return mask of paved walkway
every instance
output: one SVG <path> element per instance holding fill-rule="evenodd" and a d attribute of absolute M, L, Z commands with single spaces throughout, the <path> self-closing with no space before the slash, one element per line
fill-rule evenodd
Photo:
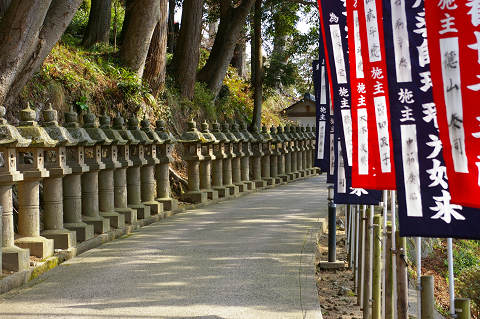
<path fill-rule="evenodd" d="M 117 240 L 87 252 L 48 272 L 36 280 L 31 287 L 23 288 L 0 297 L 0 318 L 123 318 L 250 319 L 292 319 L 321 319 L 314 279 L 314 241 L 318 226 L 318 218 L 326 216 L 326 191 L 323 177 L 315 177 L 204 208 L 178 215 L 143 228 L 127 238 Z"/>

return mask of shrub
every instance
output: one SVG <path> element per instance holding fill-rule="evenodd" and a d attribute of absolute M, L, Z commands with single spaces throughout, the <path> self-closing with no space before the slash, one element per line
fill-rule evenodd
<path fill-rule="evenodd" d="M 456 290 L 459 295 L 465 298 L 469 298 L 471 301 L 472 314 L 473 318 L 480 318 L 480 265 L 477 265 L 463 270 L 460 274 L 457 280 Z"/>

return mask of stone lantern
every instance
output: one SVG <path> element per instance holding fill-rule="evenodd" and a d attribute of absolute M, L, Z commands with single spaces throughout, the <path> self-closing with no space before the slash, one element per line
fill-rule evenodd
<path fill-rule="evenodd" d="M 300 129 L 300 135 L 301 137 L 303 150 L 302 155 L 302 167 L 305 176 L 309 176 L 310 175 L 310 171 L 307 166 L 307 159 L 309 152 L 310 146 L 310 142 L 308 136 L 307 137 L 305 126 L 302 126 L 298 129 Z"/>
<path fill-rule="evenodd" d="M 164 217 L 163 210 L 163 204 L 155 200 L 157 196 L 156 193 L 155 168 L 160 162 L 157 155 L 157 146 L 163 144 L 164 142 L 151 127 L 150 123 L 145 117 L 141 122 L 141 130 L 139 130 L 137 124 L 137 129 L 132 131 L 133 135 L 149 139 L 153 142 L 145 144 L 145 157 L 147 161 L 146 165 L 142 166 L 141 171 L 141 196 L 143 204 L 150 207 L 151 215 L 159 215 L 163 218 Z"/>
<path fill-rule="evenodd" d="M 237 157 L 234 151 L 234 145 L 239 143 L 238 139 L 233 134 L 230 130 L 229 124 L 225 122 L 221 126 L 222 130 L 229 142 L 225 142 L 225 152 L 227 156 L 223 161 L 223 181 L 224 185 L 230 192 L 230 196 L 237 196 L 239 193 L 239 187 L 233 184 L 232 164 L 232 160 Z"/>
<path fill-rule="evenodd" d="M 304 139 L 303 135 L 299 126 L 295 126 L 295 130 L 297 137 L 298 152 L 297 155 L 297 168 L 299 172 L 301 177 L 306 177 L 305 171 L 304 168 L 304 151 L 305 153 Z"/>
<path fill-rule="evenodd" d="M 313 150 L 315 149 L 312 138 L 312 134 L 310 125 L 305 126 L 305 133 L 304 133 L 306 140 L 307 152 L 306 150 L 305 168 L 308 172 L 309 176 L 310 175 L 314 174 L 313 163 Z"/>
<path fill-rule="evenodd" d="M 271 145 L 270 166 L 270 175 L 273 180 L 274 180 L 274 184 L 281 184 L 282 182 L 281 178 L 279 177 L 278 176 L 278 160 L 281 154 L 280 152 L 281 148 L 281 144 L 279 141 L 277 134 L 276 127 L 272 126 L 270 128 L 270 134 L 272 138 Z"/>
<path fill-rule="evenodd" d="M 18 221 L 18 229 L 19 237 L 15 240 L 15 244 L 22 248 L 28 248 L 31 255 L 41 258 L 46 258 L 53 255 L 54 251 L 54 244 L 53 240 L 40 236 L 40 208 L 39 204 L 40 190 L 40 182 L 45 178 L 49 177 L 49 172 L 45 168 L 44 154 L 46 150 L 53 150 L 58 142 L 50 138 L 48 134 L 43 128 L 39 126 L 36 120 L 36 112 L 28 105 L 26 109 L 20 111 L 20 123 L 17 128 L 19 132 L 24 138 L 31 139 L 32 143 L 28 147 L 22 148 L 17 148 L 17 166 L 23 174 L 23 180 L 17 184 L 19 204 Z"/>
<path fill-rule="evenodd" d="M 188 130 L 184 132 L 180 138 L 179 142 L 183 144 L 184 150 L 184 158 L 187 163 L 188 185 L 188 192 L 183 195 L 184 201 L 192 203 L 202 203 L 207 201 L 207 193 L 200 190 L 200 173 L 199 171 L 200 161 L 204 159 L 201 151 L 202 144 L 204 141 L 202 134 L 197 130 L 195 122 L 192 120 L 188 122 Z"/>
<path fill-rule="evenodd" d="M 267 186 L 271 186 L 275 185 L 275 180 L 271 176 L 270 162 L 270 158 L 272 154 L 271 143 L 272 145 L 272 138 L 268 131 L 266 126 L 263 126 L 262 129 L 263 142 L 262 145 L 264 155 L 262 158 L 262 179 L 266 181 L 267 182 Z"/>
<path fill-rule="evenodd" d="M 230 196 L 230 190 L 224 187 L 223 176 L 223 162 L 227 155 L 225 151 L 225 143 L 228 143 L 229 141 L 224 133 L 220 129 L 220 123 L 216 122 L 212 124 L 212 133 L 215 137 L 215 138 L 219 143 L 213 145 L 213 148 L 215 159 L 213 162 L 212 177 L 212 183 L 213 189 L 218 192 L 219 197 L 225 198 Z"/>
<path fill-rule="evenodd" d="M 220 143 L 210 131 L 207 121 L 201 124 L 201 132 L 205 141 L 201 145 L 203 159 L 200 163 L 200 189 L 206 192 L 209 200 L 218 200 L 218 191 L 212 189 L 211 176 L 211 165 L 212 161 L 216 159 L 214 153 L 214 145 Z"/>
<path fill-rule="evenodd" d="M 178 206 L 177 200 L 171 198 L 170 193 L 169 167 L 169 163 L 173 162 L 172 153 L 176 140 L 165 128 L 165 123 L 161 120 L 156 121 L 156 129 L 155 131 L 160 138 L 165 142 L 157 146 L 157 155 L 160 161 L 156 168 L 155 172 L 157 192 L 157 201 L 163 204 L 164 210 L 172 212 L 176 210 Z"/>
<path fill-rule="evenodd" d="M 13 198 L 12 185 L 22 180 L 23 176 L 17 169 L 17 159 L 16 148 L 27 148 L 30 144 L 32 140 L 23 138 L 14 126 L 9 125 L 5 118 L 6 109 L 0 105 L 0 152 L 1 156 L 0 175 L 0 204 L 3 208 L 2 215 L 2 219 L 0 223 L 0 232 L 2 238 L 0 266 L 3 264 L 3 269 L 11 271 L 22 271 L 28 269 L 29 265 L 29 250 L 15 246 L 14 239 Z"/>
<path fill-rule="evenodd" d="M 294 177 L 292 178 L 296 179 L 300 177 L 300 173 L 298 170 L 298 162 L 297 164 L 299 150 L 298 143 L 298 136 L 295 132 L 295 127 L 293 126 L 289 126 L 289 135 L 291 140 L 290 144 L 291 144 L 292 151 L 291 160 L 291 173 L 292 173 Z"/>
<path fill-rule="evenodd" d="M 236 157 L 232 159 L 232 176 L 233 184 L 239 188 L 239 192 L 244 192 L 248 190 L 246 184 L 242 182 L 241 167 L 241 163 L 246 156 L 246 154 L 244 151 L 244 143 L 248 143 L 248 137 L 244 136 L 244 134 L 240 132 L 238 123 L 232 123 L 231 128 L 231 133 L 237 138 L 238 142 L 233 144 L 233 150 L 236 156 Z"/>
<path fill-rule="evenodd" d="M 277 149 L 279 153 L 277 160 L 278 170 L 278 176 L 281 180 L 284 183 L 288 182 L 288 178 L 286 174 L 286 156 L 288 153 L 287 143 L 285 133 L 284 135 L 284 130 L 282 126 L 278 126 L 277 129 Z"/>
<path fill-rule="evenodd" d="M 259 129 L 256 128 L 251 131 L 253 137 L 252 144 L 252 153 L 253 151 L 252 161 L 253 181 L 257 190 L 267 186 L 267 182 L 262 179 L 262 157 L 264 156 L 263 149 L 264 138 Z"/>
<path fill-rule="evenodd" d="M 59 126 L 57 111 L 52 109 L 52 105 L 49 103 L 49 108 L 43 111 L 43 119 L 44 117 L 43 127 L 50 137 L 59 142 L 55 148 L 45 151 L 45 168 L 50 172 L 50 177 L 43 180 L 43 212 L 44 230 L 40 235 L 54 240 L 54 249 L 69 249 L 76 246 L 76 232 L 68 230 L 64 228 L 63 191 L 63 177 L 72 173 L 72 169 L 67 164 L 67 156 L 66 147 L 70 147 L 77 144 L 78 140 L 74 139 L 70 134 L 66 128 Z"/>
<path fill-rule="evenodd" d="M 284 127 L 284 131 L 285 147 L 287 151 L 285 159 L 285 174 L 287 175 L 288 181 L 294 180 L 296 177 L 295 175 L 292 162 L 296 156 L 294 152 L 295 150 L 293 146 L 293 141 L 292 137 L 290 133 L 290 126 L 288 125 Z"/>
<path fill-rule="evenodd" d="M 104 233 L 110 230 L 111 223 L 113 218 L 119 217 L 115 212 L 101 212 L 99 204 L 100 202 L 99 196 L 104 196 L 103 192 L 107 186 L 104 183 L 101 187 L 99 184 L 99 172 L 104 170 L 108 167 L 103 160 L 105 154 L 110 152 L 112 142 L 99 127 L 97 121 L 95 114 L 89 112 L 83 115 L 83 127 L 91 139 L 96 142 L 94 146 L 85 146 L 85 163 L 89 166 L 90 170 L 82 175 L 82 212 L 84 222 L 93 225 L 95 233 Z M 102 178 L 114 172 L 110 166 L 107 173 L 102 172 Z M 99 194 L 99 188 L 102 188 L 102 195 Z"/>
<path fill-rule="evenodd" d="M 82 219 L 82 187 L 81 178 L 83 174 L 89 171 L 89 166 L 85 164 L 85 147 L 94 147 L 95 143 L 89 136 L 85 129 L 79 126 L 77 113 L 72 110 L 64 113 L 65 123 L 65 127 L 71 136 L 78 142 L 66 147 L 66 161 L 68 166 L 72 171 L 72 173 L 64 176 L 63 183 L 63 195 L 64 227 L 68 229 L 76 232 L 76 237 L 77 241 L 82 242 L 93 238 L 94 234 L 94 229 L 93 225 L 86 224 Z"/>
<path fill-rule="evenodd" d="M 243 143 L 243 152 L 245 155 L 241 160 L 241 178 L 242 182 L 246 185 L 248 191 L 252 191 L 255 190 L 255 184 L 250 179 L 250 160 L 253 155 L 252 148 L 252 144 L 255 140 L 254 136 L 248 131 L 247 124 L 243 121 L 240 125 L 240 132 L 244 135 L 245 139 Z"/>

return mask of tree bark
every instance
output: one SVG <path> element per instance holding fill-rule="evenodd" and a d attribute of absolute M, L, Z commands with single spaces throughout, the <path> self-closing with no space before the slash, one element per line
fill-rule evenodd
<path fill-rule="evenodd" d="M 144 79 L 149 83 L 155 98 L 163 90 L 165 82 L 166 68 L 167 33 L 167 0 L 160 0 L 159 18 L 153 34 L 145 66 Z"/>
<path fill-rule="evenodd" d="M 123 42 L 120 51 L 120 58 L 126 66 L 127 66 L 141 79 L 143 75 L 145 64 L 153 33 L 158 20 L 159 10 L 160 4 L 158 0 L 136 0 L 132 5 L 130 10 L 127 28 L 125 31 Z"/>
<path fill-rule="evenodd" d="M 220 22 L 213 46 L 206 64 L 198 74 L 198 80 L 207 83 L 208 88 L 216 95 L 218 94 L 222 85 L 229 64 L 233 56 L 234 50 L 247 16 L 256 0 L 244 0 L 235 8 L 232 6 L 231 1 L 223 1 L 221 4 L 221 15 Z"/>
<path fill-rule="evenodd" d="M 261 125 L 261 119 L 263 96 L 263 74 L 262 51 L 261 25 L 262 19 L 262 0 L 256 0 L 255 5 L 253 21 L 252 51 L 251 55 L 252 71 L 252 84 L 254 91 L 254 107 L 251 128 L 254 129 L 259 129 Z"/>
<path fill-rule="evenodd" d="M 126 30 L 127 30 L 131 15 L 132 11 L 132 9 L 134 6 L 136 0 L 125 0 L 125 9 L 124 20 L 122 25 L 122 29 L 120 34 L 119 41 L 120 44 L 124 42 L 123 41 L 125 37 Z"/>
<path fill-rule="evenodd" d="M 11 0 L 0 0 L 0 19 L 4 16 L 9 6 L 10 6 Z"/>
<path fill-rule="evenodd" d="M 69 24 L 82 1 L 78 0 L 36 0 L 34 1 L 13 1 L 0 24 L 0 104 L 10 105 L 16 98 L 27 82 L 40 67 Z"/>
<path fill-rule="evenodd" d="M 169 53 L 173 53 L 175 48 L 176 37 L 175 22 L 175 13 L 176 1 L 174 0 L 169 0 L 168 19 L 168 42 L 167 44 Z"/>
<path fill-rule="evenodd" d="M 235 47 L 233 57 L 231 63 L 231 65 L 237 69 L 237 73 L 240 77 L 245 78 L 246 76 L 246 39 L 245 35 L 243 31 Z"/>
<path fill-rule="evenodd" d="M 86 47 L 90 47 L 97 43 L 101 42 L 108 43 L 109 41 L 110 26 L 111 20 L 111 0 L 91 0 L 91 7 L 86 31 L 83 38 L 82 45 Z"/>
<path fill-rule="evenodd" d="M 184 0 L 183 5 L 182 20 L 180 32 L 177 42 L 173 59 L 173 63 L 175 70 L 176 81 L 182 95 L 192 100 L 194 93 L 194 87 L 196 79 L 196 75 L 199 59 L 199 50 L 201 38 L 202 26 L 202 22 L 203 0 Z"/>

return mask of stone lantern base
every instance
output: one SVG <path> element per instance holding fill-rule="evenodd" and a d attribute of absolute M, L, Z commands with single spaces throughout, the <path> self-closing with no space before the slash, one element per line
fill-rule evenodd
<path fill-rule="evenodd" d="M 128 208 L 135 210 L 136 210 L 137 214 L 137 219 L 146 219 L 150 217 L 151 216 L 150 207 L 142 204 L 135 204 L 131 205 L 128 205 Z"/>
<path fill-rule="evenodd" d="M 107 232 L 110 230 L 110 221 L 108 218 L 98 217 L 86 216 L 82 216 L 83 221 L 87 224 L 89 225 L 93 225 L 94 231 L 95 233 L 100 234 Z"/>
<path fill-rule="evenodd" d="M 15 245 L 21 248 L 29 249 L 30 255 L 35 256 L 42 259 L 52 256 L 54 253 L 54 243 L 53 239 L 49 239 L 39 236 L 34 237 L 23 237 L 15 240 Z"/>
<path fill-rule="evenodd" d="M 282 183 L 284 184 L 288 182 L 289 182 L 289 178 L 288 175 L 280 175 L 279 178 L 280 178 Z"/>
<path fill-rule="evenodd" d="M 29 268 L 30 262 L 29 258 L 30 254 L 28 249 L 24 249 L 17 247 L 14 246 L 10 247 L 2 247 L 2 268 L 5 270 L 17 272 L 26 270 Z"/>
<path fill-rule="evenodd" d="M 252 191 L 256 189 L 255 184 L 254 182 L 250 181 L 243 181 L 243 185 L 244 184 L 246 189 L 243 191 Z"/>
<path fill-rule="evenodd" d="M 65 228 L 75 232 L 76 234 L 76 239 L 78 242 L 82 242 L 90 239 L 94 237 L 94 229 L 93 225 L 90 225 L 83 222 L 78 222 L 80 223 L 65 223 L 64 226 Z"/>
<path fill-rule="evenodd" d="M 176 199 L 168 198 L 156 198 L 156 201 L 163 204 L 163 207 L 164 211 L 175 211 L 178 207 L 178 202 Z"/>
<path fill-rule="evenodd" d="M 238 196 L 239 194 L 239 187 L 236 185 L 227 185 L 225 186 L 226 188 L 229 192 L 230 196 Z"/>
<path fill-rule="evenodd" d="M 119 214 L 124 216 L 124 219 L 125 223 L 132 224 L 136 223 L 137 221 L 137 212 L 135 209 L 129 208 L 115 208 L 115 211 Z"/>
<path fill-rule="evenodd" d="M 275 185 L 279 185 L 283 184 L 283 179 L 280 177 L 278 176 L 273 178 L 275 182 Z"/>
<path fill-rule="evenodd" d="M 206 192 L 207 194 L 207 199 L 210 200 L 217 200 L 219 197 L 218 191 L 211 189 L 207 189 L 209 190 L 203 189 L 205 190 L 200 190 Z"/>
<path fill-rule="evenodd" d="M 267 181 L 265 180 L 257 180 L 253 181 L 254 184 L 256 189 L 262 189 L 266 187 L 267 185 Z"/>
<path fill-rule="evenodd" d="M 225 187 L 216 186 L 212 188 L 218 193 L 218 197 L 221 198 L 226 198 L 230 197 L 230 191 Z"/>
<path fill-rule="evenodd" d="M 183 199 L 185 202 L 194 203 L 194 204 L 199 203 L 203 203 L 207 201 L 208 197 L 207 193 L 203 191 L 189 191 L 183 195 Z"/>
<path fill-rule="evenodd" d="M 74 231 L 70 231 L 66 229 L 58 229 L 56 230 L 47 230 L 42 232 L 41 235 L 46 238 L 55 240 L 54 241 L 54 249 L 59 249 L 66 250 L 72 248 L 76 246 L 77 239 L 76 238 L 76 232 Z"/>
<path fill-rule="evenodd" d="M 269 186 L 273 186 L 277 183 L 276 182 L 275 178 L 267 177 L 269 178 L 263 178 L 264 182 L 265 180 L 267 184 L 267 188 Z"/>
<path fill-rule="evenodd" d="M 100 211 L 100 215 L 104 218 L 109 220 L 110 222 L 110 226 L 117 229 L 124 228 L 125 226 L 125 216 L 116 212 L 113 211 L 109 212 L 104 212 Z"/>
<path fill-rule="evenodd" d="M 154 201 L 142 202 L 142 204 L 150 208 L 150 214 L 153 215 L 161 215 L 163 218 L 164 216 L 163 212 L 164 212 L 163 204 L 155 200 Z"/>

